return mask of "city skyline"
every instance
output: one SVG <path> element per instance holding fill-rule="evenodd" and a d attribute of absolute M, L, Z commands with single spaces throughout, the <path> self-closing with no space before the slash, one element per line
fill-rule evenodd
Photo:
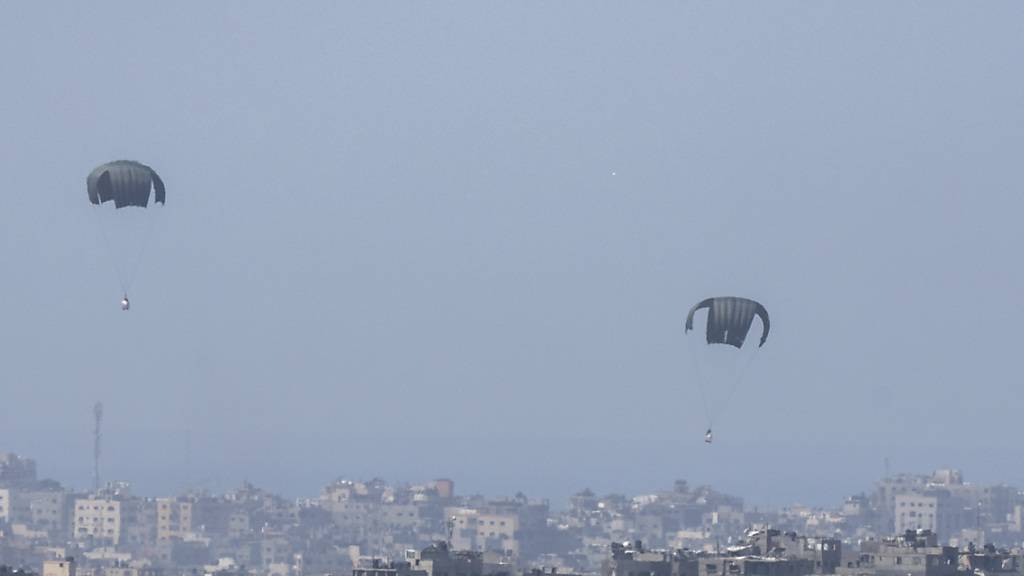
<path fill-rule="evenodd" d="M 566 494 L 533 493 L 517 489 L 504 493 L 489 493 L 473 488 L 466 490 L 456 476 L 442 474 L 418 478 L 388 478 L 381 475 L 353 476 L 341 472 L 319 482 L 317 490 L 304 494 L 280 493 L 245 476 L 236 479 L 223 488 L 216 488 L 199 483 L 181 486 L 169 492 L 161 493 L 144 491 L 129 477 L 103 477 L 100 491 L 92 489 L 90 485 L 67 485 L 63 489 L 80 494 L 101 492 L 119 486 L 125 487 L 135 496 L 147 498 L 184 496 L 193 493 L 221 494 L 246 486 L 268 491 L 289 499 L 301 501 L 310 497 L 312 493 L 339 482 L 367 483 L 379 481 L 391 486 L 406 487 L 429 484 L 439 481 L 451 482 L 459 488 L 460 496 L 500 499 L 523 494 L 531 499 L 549 502 L 555 511 L 568 505 L 573 497 L 583 492 L 588 492 L 608 496 L 633 494 L 638 497 L 670 489 L 673 483 L 682 482 L 693 487 L 716 488 L 709 484 L 691 479 L 667 476 L 654 479 L 656 484 L 646 491 L 611 490 L 595 489 L 599 484 L 585 482 Z M 979 482 L 971 478 L 969 473 L 965 476 L 959 467 L 924 470 L 913 470 L 893 469 L 888 462 L 890 469 L 875 478 L 870 485 L 863 485 L 861 489 L 848 492 L 828 503 L 811 503 L 802 501 L 778 502 L 773 505 L 749 501 L 744 494 L 724 492 L 747 502 L 751 507 L 764 511 L 775 511 L 792 506 L 823 510 L 830 506 L 841 507 L 843 502 L 851 497 L 868 493 L 872 487 L 889 478 L 926 478 L 932 475 L 943 475 L 954 474 L 958 481 L 970 486 L 1002 486 L 1020 493 L 1024 500 L 1024 489 L 1007 481 Z M 31 456 L 0 450 L 0 456 L 25 459 L 31 462 L 33 472 L 40 480 L 56 482 L 63 487 L 66 480 L 47 476 L 39 470 L 46 470 L 45 461 L 41 467 Z"/>
<path fill-rule="evenodd" d="M 203 490 L 151 495 L 138 494 L 128 482 L 113 481 L 96 490 L 74 491 L 39 476 L 35 460 L 0 451 L 0 567 L 43 567 L 43 573 L 64 568 L 63 576 L 171 576 L 179 574 L 294 576 L 351 572 L 352 576 L 443 576 L 457 564 L 466 576 L 555 573 L 610 576 L 677 570 L 684 576 L 715 576 L 727 571 L 736 576 L 898 576 L 904 564 L 940 572 L 923 576 L 967 576 L 979 568 L 1019 576 L 1024 540 L 1024 491 L 1004 484 L 972 484 L 959 469 L 939 469 L 926 474 L 892 474 L 824 509 L 793 504 L 770 509 L 749 505 L 743 497 L 679 478 L 650 493 L 603 494 L 589 489 L 576 490 L 562 507 L 536 495 L 489 496 L 462 492 L 457 481 L 446 477 L 408 484 L 340 477 L 322 485 L 316 493 L 292 500 L 245 481 L 221 494 Z"/>

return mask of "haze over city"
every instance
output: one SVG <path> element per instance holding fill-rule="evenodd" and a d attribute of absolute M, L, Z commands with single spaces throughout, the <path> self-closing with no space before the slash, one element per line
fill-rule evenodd
<path fill-rule="evenodd" d="M 245 480 L 291 498 L 311 496 L 339 476 L 403 483 L 455 477 L 463 494 L 528 495 L 563 504 L 580 489 L 635 494 L 666 489 L 675 477 L 710 485 L 760 506 L 833 505 L 888 473 L 963 468 L 977 484 L 1024 484 L 1018 437 L 1022 267 L 1019 254 L 1024 113 L 1024 6 L 1018 3 L 469 3 L 134 3 L 10 2 L 0 8 L 3 90 L 0 125 L 5 201 L 0 217 L 1 451 L 31 456 L 43 477 L 88 490 L 93 474 L 93 404 L 103 402 L 103 478 L 130 481 L 136 493 L 157 496 L 196 486 L 223 493 Z M 716 422 L 714 444 L 702 442 L 707 426 L 686 345 L 683 322 L 692 305 L 710 296 L 747 296 L 771 311 L 771 336 Z M 132 285 L 130 313 L 117 309 L 122 295 L 90 211 L 85 178 L 95 167 L 115 159 L 137 159 L 158 171 L 168 189 L 166 206 Z"/>

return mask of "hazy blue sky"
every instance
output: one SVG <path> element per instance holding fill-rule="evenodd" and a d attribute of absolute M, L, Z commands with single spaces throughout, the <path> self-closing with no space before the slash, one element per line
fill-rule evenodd
<path fill-rule="evenodd" d="M 0 158 L 4 204 L 0 218 L 0 449 L 34 456 L 43 473 L 83 488 L 91 476 L 91 405 L 105 403 L 105 476 L 134 480 L 142 493 L 168 492 L 189 484 L 224 490 L 245 479 L 294 495 L 312 493 L 338 475 L 415 481 L 451 475 L 460 490 L 564 497 L 580 487 L 634 492 L 669 486 L 674 477 L 715 484 L 761 503 L 830 503 L 880 477 L 886 455 L 896 471 L 961 465 L 970 480 L 1024 482 L 1019 436 L 1024 272 L 1021 265 L 1024 164 L 1024 4 L 1013 2 L 181 2 L 24 2 L 0 6 Z M 757 297 L 772 312 L 773 332 L 709 447 L 701 441 L 704 424 L 682 329 L 688 306 L 710 294 Z M 120 157 L 155 166 L 168 185 L 167 211 L 133 288 L 131 313 L 118 311 L 119 288 L 89 212 L 84 179 L 93 166 Z"/>

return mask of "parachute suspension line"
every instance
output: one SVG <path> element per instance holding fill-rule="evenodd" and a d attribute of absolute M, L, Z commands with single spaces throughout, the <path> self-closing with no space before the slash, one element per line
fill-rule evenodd
<path fill-rule="evenodd" d="M 754 349 L 754 351 L 748 358 L 734 378 L 731 383 L 725 399 L 715 412 L 709 418 L 709 428 L 714 419 L 718 417 L 722 410 L 730 404 L 735 393 L 740 384 L 744 379 L 746 373 L 760 352 L 760 347 Z"/>
<path fill-rule="evenodd" d="M 123 283 L 125 287 L 124 289 L 125 293 L 130 289 L 134 282 L 139 267 L 146 252 L 157 225 L 157 220 L 162 217 L 163 206 L 150 218 L 148 218 L 148 224 L 134 257 L 128 264 L 129 265 L 127 278 Z"/>
<path fill-rule="evenodd" d="M 100 207 L 92 210 L 94 214 L 93 218 L 100 233 L 105 250 L 105 256 L 118 280 L 123 296 L 127 295 L 134 282 L 139 267 L 148 247 L 157 225 L 157 220 L 162 217 L 163 207 L 158 210 L 149 218 L 138 244 L 137 249 L 124 263 L 120 263 L 118 258 L 114 255 L 116 251 L 100 212 L 104 207 Z"/>
<path fill-rule="evenodd" d="M 709 429 L 712 427 L 712 416 L 708 401 L 704 383 L 705 379 L 701 368 L 701 364 L 697 356 L 692 339 L 688 339 L 687 348 L 691 357 L 691 364 L 694 372 L 706 422 Z"/>
<path fill-rule="evenodd" d="M 712 443 L 712 428 L 715 420 L 723 409 L 730 404 L 737 389 L 768 336 L 770 325 L 768 312 L 760 303 L 747 298 L 733 297 L 711 297 L 700 301 L 691 308 L 686 316 L 685 333 L 694 330 L 694 313 L 707 308 L 705 339 L 708 345 L 722 345 L 721 351 L 731 353 L 720 358 L 729 358 L 732 369 L 721 371 L 721 378 L 717 375 L 720 371 L 716 369 L 710 378 L 705 378 L 704 354 L 698 360 L 696 350 L 688 345 L 699 375 L 698 385 L 705 407 L 705 413 L 709 426 L 704 442 Z M 760 341 L 756 347 L 751 343 L 743 347 L 755 318 L 760 318 L 762 326 Z M 716 353 L 709 351 L 708 360 L 716 359 Z M 740 356 L 733 356 L 730 347 L 734 347 Z M 706 390 L 706 384 L 710 386 L 714 380 L 714 390 Z M 698 339 L 692 338 L 687 341 L 696 343 Z M 725 397 L 716 396 L 724 391 Z M 748 352 L 751 347 L 755 348 L 752 352 Z"/>
<path fill-rule="evenodd" d="M 93 219 L 100 236 L 103 246 L 104 258 L 107 262 L 116 278 L 123 294 L 127 296 L 127 288 L 124 279 L 125 276 L 118 264 L 117 259 L 114 255 L 114 250 L 106 228 L 103 223 L 98 209 L 94 208 L 89 211 L 93 213 Z"/>

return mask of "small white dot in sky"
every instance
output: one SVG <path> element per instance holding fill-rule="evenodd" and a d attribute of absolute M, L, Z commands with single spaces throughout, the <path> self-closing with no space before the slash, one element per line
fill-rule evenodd
<path fill-rule="evenodd" d="M 616 172 L 614 171 L 612 171 L 611 174 L 612 176 L 616 176 Z"/>

